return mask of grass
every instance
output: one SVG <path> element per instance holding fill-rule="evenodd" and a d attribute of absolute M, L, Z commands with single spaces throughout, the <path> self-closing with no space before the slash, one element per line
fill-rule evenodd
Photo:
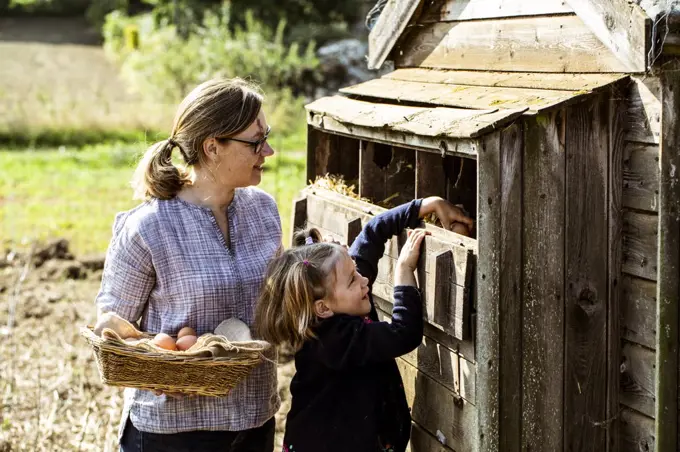
<path fill-rule="evenodd" d="M 145 145 L 120 142 L 80 147 L 5 149 L 0 151 L 0 234 L 10 246 L 23 247 L 37 240 L 44 241 L 54 238 L 67 238 L 76 255 L 104 252 L 110 239 L 112 222 L 116 213 L 133 207 L 139 202 L 131 199 L 132 192 L 129 184 L 136 161 L 145 149 Z M 279 151 L 268 162 L 269 171 L 265 173 L 260 187 L 274 196 L 279 206 L 284 230 L 284 244 L 289 236 L 289 225 L 292 200 L 304 184 L 305 164 L 303 151 L 285 151 L 287 145 L 296 145 L 300 138 L 292 137 L 274 144 Z"/>

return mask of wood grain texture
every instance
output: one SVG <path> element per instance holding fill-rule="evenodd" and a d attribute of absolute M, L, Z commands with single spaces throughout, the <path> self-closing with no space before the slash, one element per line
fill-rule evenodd
<path fill-rule="evenodd" d="M 654 419 L 652 419 L 629 409 L 624 409 L 621 413 L 621 438 L 620 436 L 621 452 L 655 452 L 655 446 Z"/>
<path fill-rule="evenodd" d="M 501 257 L 499 252 L 502 242 L 501 191 L 501 137 L 499 132 L 483 139 L 478 156 L 478 170 L 480 183 L 478 187 L 478 230 L 477 297 L 477 330 L 479 334 L 476 341 L 478 384 L 478 404 L 479 448 L 484 451 L 497 452 L 501 451 L 500 434 L 500 376 L 501 350 L 500 343 Z"/>
<path fill-rule="evenodd" d="M 426 25 L 414 31 L 410 37 L 395 47 L 395 66 L 399 68 L 406 67 L 423 67 L 472 70 L 533 72 L 626 72 L 627 66 L 622 64 L 577 16 L 543 17 L 461 22 L 444 22 Z"/>
<path fill-rule="evenodd" d="M 620 388 L 620 371 L 619 367 L 621 322 L 622 286 L 622 202 L 623 157 L 625 145 L 625 130 L 627 110 L 627 103 L 622 93 L 625 88 L 624 82 L 620 82 L 610 87 L 608 103 L 609 107 L 608 144 L 608 191 L 607 195 L 608 211 L 608 255 L 607 270 L 608 274 L 607 325 L 607 399 L 606 418 L 607 452 L 618 452 L 620 448 L 620 423 L 618 417 L 620 406 L 619 396 Z"/>
<path fill-rule="evenodd" d="M 547 0 L 539 2 L 528 2 L 524 0 L 470 0 L 463 2 L 459 0 L 440 0 L 432 2 L 425 9 L 418 20 L 419 23 L 474 20 L 494 18 L 506 18 L 522 16 L 534 16 L 573 13 L 573 9 L 562 0 Z"/>
<path fill-rule="evenodd" d="M 566 216 L 566 296 L 565 300 L 566 344 L 564 437 L 566 450 L 599 452 L 606 448 L 606 432 L 598 425 L 606 419 L 608 369 L 607 343 L 608 279 L 607 265 L 608 255 L 608 225 L 609 207 L 607 203 L 608 177 L 608 119 L 609 107 L 607 98 L 603 95 L 568 109 L 566 120 Z"/>
<path fill-rule="evenodd" d="M 412 150 L 369 142 L 364 145 L 362 149 L 359 183 L 361 196 L 369 199 L 376 204 L 392 207 L 411 201 L 415 196 L 416 166 L 415 152 Z"/>
<path fill-rule="evenodd" d="M 309 114 L 307 123 L 319 128 L 323 128 L 327 117 L 342 123 L 374 129 L 387 129 L 397 132 L 427 137 L 472 138 L 486 134 L 511 121 L 524 112 L 527 107 L 511 108 L 500 111 L 496 109 L 479 109 L 475 110 L 443 107 L 429 108 L 367 102 L 340 96 L 332 96 L 318 99 L 305 106 Z"/>
<path fill-rule="evenodd" d="M 659 452 L 677 451 L 679 446 L 678 433 L 678 392 L 680 365 L 679 353 L 680 325 L 680 237 L 680 175 L 678 171 L 680 167 L 680 117 L 677 112 L 680 108 L 680 61 L 674 60 L 662 67 L 661 78 L 662 120 L 660 148 L 660 182 L 659 203 L 657 309 L 656 388 L 656 447 Z"/>
<path fill-rule="evenodd" d="M 576 73 L 544 73 L 493 71 L 476 71 L 454 70 L 423 68 L 401 68 L 384 75 L 382 78 L 388 78 L 398 80 L 455 85 L 466 85 L 482 87 L 498 87 L 552 90 L 581 91 L 597 91 L 610 84 L 629 77 L 623 74 L 594 73 L 590 74 Z"/>
<path fill-rule="evenodd" d="M 647 68 L 647 56 L 651 46 L 651 21 L 642 9 L 637 4 L 623 0 L 566 0 L 580 18 L 606 46 L 626 67 L 631 72 L 645 72 Z"/>
<path fill-rule="evenodd" d="M 462 357 L 456 352 L 426 334 L 420 346 L 415 350 L 401 357 L 407 362 L 452 391 L 474 406 L 476 403 L 476 378 L 475 365 Z M 378 308 L 378 316 L 381 321 L 390 321 L 392 315 Z"/>
<path fill-rule="evenodd" d="M 444 196 L 446 192 L 446 182 L 447 180 L 444 165 L 444 158 L 437 154 L 420 151 L 416 153 L 416 197 L 421 198 L 432 196 Z"/>
<path fill-rule="evenodd" d="M 632 276 L 624 275 L 622 282 L 621 325 L 621 336 L 631 342 L 643 345 L 651 349 L 656 349 L 656 283 Z"/>
<path fill-rule="evenodd" d="M 440 443 L 437 438 L 415 423 L 412 423 L 411 438 L 407 452 L 456 452 L 450 448 Z"/>
<path fill-rule="evenodd" d="M 345 94 L 364 98 L 389 99 L 399 102 L 409 102 L 458 108 L 479 109 L 490 109 L 527 108 L 534 113 L 563 103 L 574 102 L 587 95 L 588 91 L 544 90 L 487 86 L 460 85 L 418 81 L 405 81 L 392 78 L 378 78 L 339 90 Z"/>
<path fill-rule="evenodd" d="M 500 263 L 499 288 L 500 292 L 499 305 L 499 347 L 500 443 L 504 452 L 519 452 L 521 448 L 521 409 L 522 397 L 521 393 L 522 319 L 522 226 L 522 160 L 524 143 L 521 125 L 515 124 L 501 131 L 500 188 L 501 188 L 500 209 L 501 234 L 500 241 Z"/>
<path fill-rule="evenodd" d="M 658 144 L 661 130 L 661 86 L 659 77 L 652 76 L 639 77 L 635 76 L 631 77 L 632 82 L 629 89 L 628 94 L 629 109 L 626 139 L 632 141 L 653 144 Z"/>
<path fill-rule="evenodd" d="M 397 362 L 402 377 L 408 404 L 412 408 L 411 413 L 413 420 L 431 434 L 435 436 L 438 430 L 443 434 L 447 445 L 457 452 L 477 452 L 477 420 L 476 407 L 459 398 L 456 394 L 447 388 L 403 360 L 399 358 Z"/>
<path fill-rule="evenodd" d="M 644 347 L 624 341 L 621 358 L 621 374 L 620 378 L 621 394 L 621 403 L 626 406 L 634 409 L 648 416 L 653 418 L 655 414 L 655 361 L 656 357 L 654 351 L 648 349 Z"/>
<path fill-rule="evenodd" d="M 623 249 L 622 253 L 623 265 L 623 271 L 631 275 L 637 276 L 654 281 L 657 279 L 657 242 L 659 217 L 657 215 L 626 211 L 623 216 Z"/>
<path fill-rule="evenodd" d="M 625 207 L 651 212 L 658 212 L 659 194 L 659 146 L 651 144 L 627 142 L 625 148 L 623 159 L 623 203 Z"/>
<path fill-rule="evenodd" d="M 395 44 L 422 2 L 421 0 L 415 1 L 393 1 L 387 2 L 372 30 L 370 31 L 368 41 L 368 69 L 379 69 L 391 51 Z"/>
<path fill-rule="evenodd" d="M 523 267 L 523 286 L 522 423 L 522 450 L 563 451 L 564 375 L 564 269 L 565 253 L 564 244 L 565 149 L 564 112 L 560 110 L 547 114 L 543 114 L 526 121 L 523 165 L 524 189 L 523 214 L 524 218 L 523 237 L 524 248 Z"/>

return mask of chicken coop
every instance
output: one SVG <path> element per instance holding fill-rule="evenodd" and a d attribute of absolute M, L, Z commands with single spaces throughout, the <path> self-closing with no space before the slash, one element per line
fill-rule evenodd
<path fill-rule="evenodd" d="M 308 126 L 307 180 L 331 173 L 354 185 L 359 198 L 311 184 L 294 204 L 293 226 L 309 224 L 350 244 L 373 215 L 414 198 L 438 195 L 464 207 L 476 221 L 470 238 L 430 224 L 418 270 L 425 308 L 425 337 L 419 348 L 398 360 L 413 418 L 411 452 L 677 451 L 678 446 L 678 298 L 680 290 L 680 141 L 676 119 L 680 101 L 680 19 L 671 8 L 624 0 L 421 0 L 388 1 L 369 37 L 369 66 L 377 70 L 389 59 L 395 68 L 379 78 L 342 89 L 339 95 L 318 99 L 306 106 Z M 391 313 L 392 273 L 404 237 L 395 237 L 386 247 L 372 292 L 380 315 L 387 319 Z"/>

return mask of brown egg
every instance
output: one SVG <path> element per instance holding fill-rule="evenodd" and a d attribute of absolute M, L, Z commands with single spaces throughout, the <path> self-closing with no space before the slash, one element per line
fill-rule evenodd
<path fill-rule="evenodd" d="M 181 351 L 185 351 L 191 348 L 197 341 L 197 337 L 194 335 L 187 335 L 180 338 L 176 341 L 176 345 L 177 349 Z"/>
<path fill-rule="evenodd" d="M 461 235 L 468 236 L 470 235 L 470 232 L 467 226 L 463 223 L 455 222 L 451 227 L 451 231 Z"/>
<path fill-rule="evenodd" d="M 188 326 L 184 327 L 178 332 L 177 337 L 178 339 L 189 335 L 193 336 L 197 336 L 196 331 L 192 328 Z"/>
<path fill-rule="evenodd" d="M 169 350 L 176 350 L 176 345 L 175 341 L 172 337 L 165 333 L 158 333 L 154 338 L 152 342 L 157 346 L 164 349 Z"/>

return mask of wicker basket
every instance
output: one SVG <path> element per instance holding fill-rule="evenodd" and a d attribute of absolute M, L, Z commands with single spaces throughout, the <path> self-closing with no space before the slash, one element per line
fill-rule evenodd
<path fill-rule="evenodd" d="M 227 351 L 229 356 L 196 356 L 197 353 L 165 351 L 152 347 L 145 348 L 129 344 L 125 341 L 108 337 L 102 338 L 95 334 L 92 327 L 83 327 L 80 332 L 93 349 L 102 382 L 108 385 L 208 396 L 225 396 L 258 365 L 265 359 L 264 353 L 269 347 L 269 343 L 258 341 L 228 343 Z M 151 339 L 153 335 L 144 333 L 144 338 Z"/>

